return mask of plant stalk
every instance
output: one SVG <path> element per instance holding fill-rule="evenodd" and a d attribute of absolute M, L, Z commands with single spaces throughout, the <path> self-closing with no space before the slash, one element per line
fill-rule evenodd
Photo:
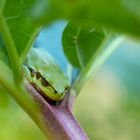
<path fill-rule="evenodd" d="M 0 14 L 0 33 L 1 33 L 4 40 L 5 45 L 7 50 L 10 62 L 13 70 L 14 76 L 16 82 L 19 83 L 20 80 L 21 82 L 21 79 L 22 75 L 21 77 L 20 66 L 19 57 L 14 43 L 8 28 L 7 22 L 6 22 L 4 17 L 3 16 L 1 11 Z"/>
<path fill-rule="evenodd" d="M 49 104 L 32 86 L 28 84 L 27 86 L 27 90 L 33 95 L 35 99 L 38 103 L 40 105 L 43 117 L 43 120 L 46 130 L 44 133 L 47 137 L 49 140 L 88 140 L 88 137 L 79 125 L 77 121 L 75 119 L 71 112 L 71 108 L 73 103 L 74 97 L 69 94 L 66 95 L 64 100 L 60 103 L 62 104 L 56 106 L 54 105 Z"/>
<path fill-rule="evenodd" d="M 43 123 L 41 115 L 42 115 L 37 105 L 34 101 L 32 97 L 30 96 L 29 95 L 23 88 L 24 87 L 16 87 L 13 81 L 13 77 L 12 72 L 7 66 L 0 61 L 0 85 L 14 98 L 17 102 L 25 111 L 36 123 L 39 127 L 40 128 L 44 131 L 46 131 Z"/>

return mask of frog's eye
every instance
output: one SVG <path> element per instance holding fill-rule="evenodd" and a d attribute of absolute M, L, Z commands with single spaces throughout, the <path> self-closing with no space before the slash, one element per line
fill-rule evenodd
<path fill-rule="evenodd" d="M 57 92 L 54 88 L 54 92 L 56 95 Z"/>
<path fill-rule="evenodd" d="M 41 77 L 41 83 L 42 85 L 47 87 L 48 86 L 50 85 L 46 80 L 45 78 Z"/>
<path fill-rule="evenodd" d="M 39 79 L 41 78 L 41 76 L 40 72 L 36 72 L 36 78 Z"/>
<path fill-rule="evenodd" d="M 65 90 L 66 91 L 70 88 L 68 87 L 66 87 Z"/>
<path fill-rule="evenodd" d="M 32 77 L 34 77 L 36 74 L 36 72 L 31 68 L 29 68 L 31 76 Z"/>

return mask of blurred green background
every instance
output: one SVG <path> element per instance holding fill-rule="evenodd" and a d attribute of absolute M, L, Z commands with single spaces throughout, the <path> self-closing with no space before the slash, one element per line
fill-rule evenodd
<path fill-rule="evenodd" d="M 140 45 L 131 41 L 127 39 L 120 44 L 120 48 L 116 50 L 95 77 L 90 80 L 85 86 L 75 104 L 74 111 L 75 115 L 78 119 L 81 125 L 85 130 L 90 138 L 92 140 L 96 139 L 97 140 L 140 140 L 140 61 L 139 63 L 140 57 Z"/>
<path fill-rule="evenodd" d="M 74 105 L 74 114 L 85 131 L 91 140 L 140 140 L 140 61 L 140 45 L 138 42 L 134 42 L 129 39 L 125 39 L 120 45 L 120 46 L 112 55 L 98 72 L 94 78 L 92 76 L 89 81 L 84 87 L 76 101 Z M 10 96 L 4 91 L 0 93 L 0 140 L 35 140 L 44 140 L 46 139 L 41 132 L 32 121 Z M 62 31 L 63 27 L 57 25 L 57 29 Z M 61 40 L 62 39 L 58 38 L 60 44 Z M 60 37 L 60 33 L 56 35 Z M 58 43 L 56 40 L 55 42 L 57 45 Z M 56 34 L 56 29 L 54 33 Z"/>

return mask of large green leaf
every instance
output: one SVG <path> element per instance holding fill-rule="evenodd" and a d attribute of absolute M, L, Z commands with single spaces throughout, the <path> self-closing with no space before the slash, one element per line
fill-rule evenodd
<path fill-rule="evenodd" d="M 129 9 L 129 12 L 130 10 L 132 14 L 133 13 L 138 17 L 139 17 L 140 20 L 140 9 L 139 11 L 140 5 L 140 1 L 138 0 L 123 0 L 123 4 Z"/>
<path fill-rule="evenodd" d="M 4 10 L 3 9 L 5 3 L 5 0 L 0 0 L 0 10 Z"/>
<path fill-rule="evenodd" d="M 64 51 L 69 61 L 73 66 L 81 68 L 84 68 L 89 61 L 93 55 L 95 55 L 97 51 L 100 47 L 101 44 L 104 39 L 105 35 L 103 28 L 97 26 L 79 25 L 73 24 L 75 23 L 70 22 L 65 29 L 63 33 L 63 39 L 62 37 L 63 47 Z"/>
<path fill-rule="evenodd" d="M 31 23 L 30 17 L 30 13 L 33 6 L 36 0 L 7 0 L 4 8 L 3 13 L 8 24 L 8 27 L 12 36 L 13 39 L 16 47 L 19 54 L 20 55 L 21 55 L 27 46 L 30 45 L 31 45 L 34 40 L 32 37 L 35 32 L 37 32 L 37 25 L 32 22 Z M 31 38 L 32 40 L 32 42 L 31 43 Z"/>
<path fill-rule="evenodd" d="M 88 22 L 95 23 L 95 22 L 113 30 L 118 32 L 122 32 L 131 35 L 139 37 L 140 35 L 140 27 L 139 29 L 140 23 L 140 18 L 139 5 L 140 7 L 138 0 L 111 0 L 113 1 L 107 0 L 77 0 L 73 1 L 67 0 L 49 0 L 50 4 L 46 4 L 46 8 L 45 8 L 44 4 L 42 10 L 40 7 L 41 12 L 39 13 L 45 13 L 40 17 L 40 21 L 44 23 L 48 22 L 48 20 L 53 19 L 57 19 L 64 18 L 70 20 L 74 20 L 78 22 Z M 45 0 L 42 0 L 39 2 L 43 1 Z"/>

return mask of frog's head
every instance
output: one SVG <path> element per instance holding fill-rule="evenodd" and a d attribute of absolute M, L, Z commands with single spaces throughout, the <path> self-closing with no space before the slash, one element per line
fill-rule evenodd
<path fill-rule="evenodd" d="M 47 97 L 45 98 L 58 102 L 56 101 L 61 101 L 64 97 L 64 96 L 67 91 L 69 87 L 69 85 L 68 81 L 64 75 L 60 74 L 57 75 L 57 81 L 56 79 L 50 80 L 52 79 L 47 79 L 49 74 L 50 74 L 52 73 L 45 73 L 45 76 L 42 76 L 42 73 L 33 69 L 33 68 L 26 66 L 24 66 L 24 69 L 26 69 L 26 73 L 28 73 L 28 77 L 27 78 L 31 84 L 32 83 L 35 87 L 36 89 L 42 93 L 44 97 Z M 63 81 L 58 81 L 61 80 Z M 54 75 L 50 75 L 52 76 Z"/>

